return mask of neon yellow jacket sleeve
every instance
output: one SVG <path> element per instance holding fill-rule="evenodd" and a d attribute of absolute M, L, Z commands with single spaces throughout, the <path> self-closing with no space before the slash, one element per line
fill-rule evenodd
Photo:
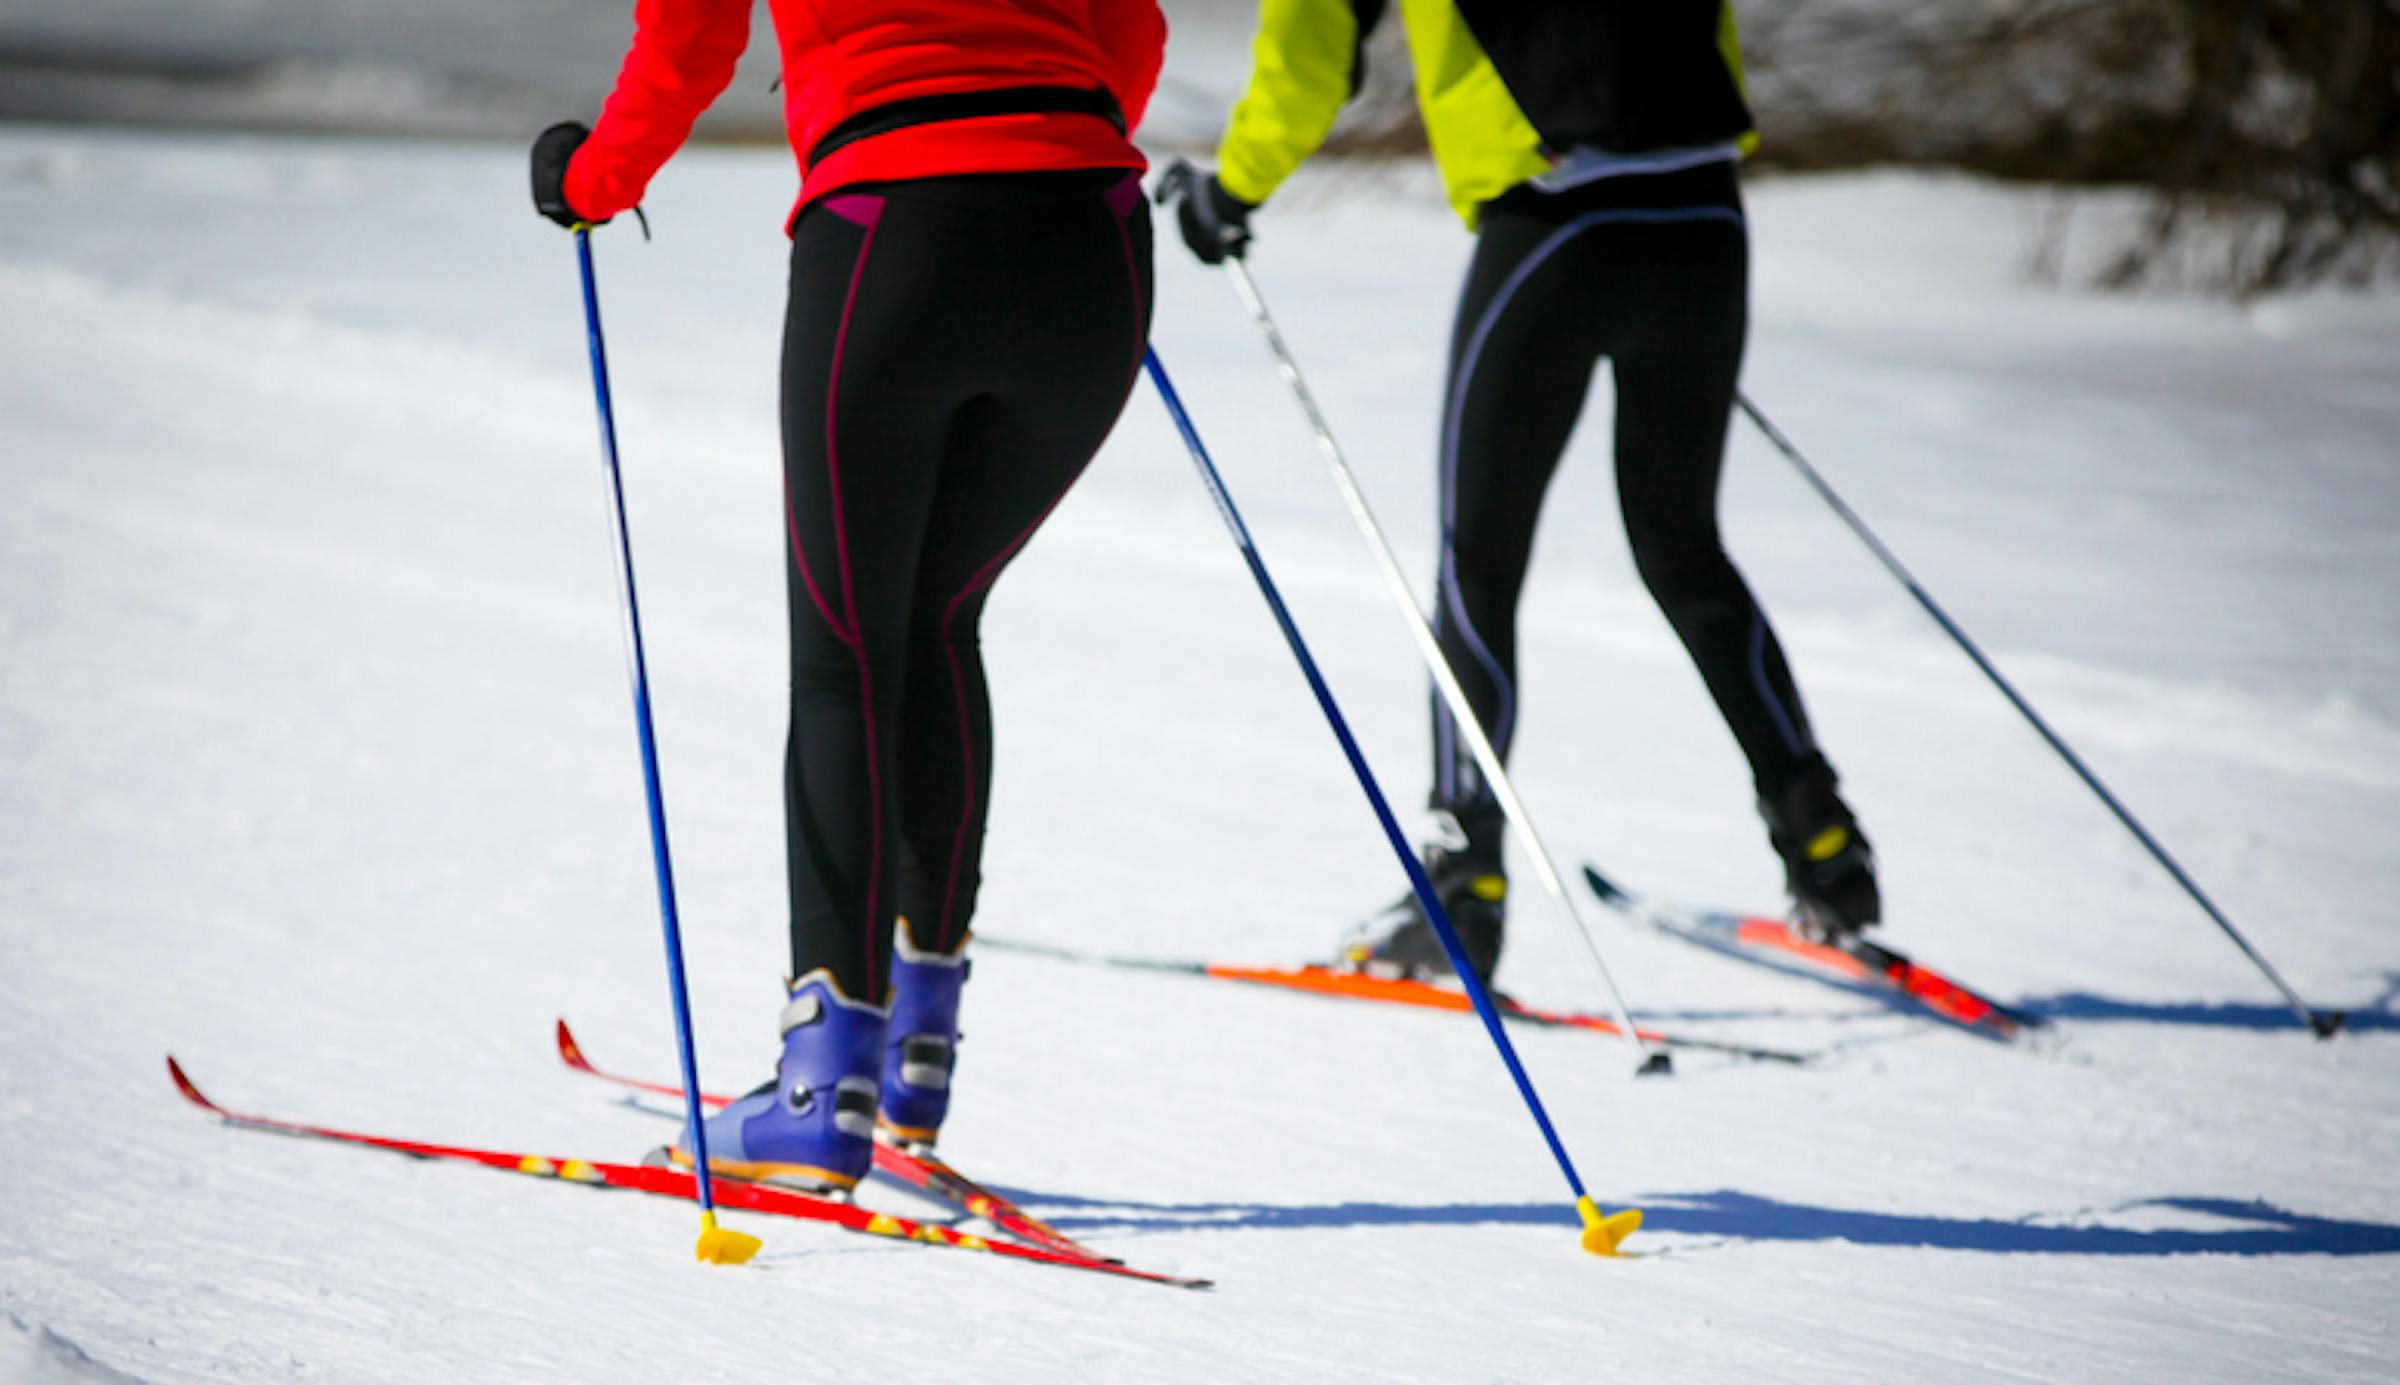
<path fill-rule="evenodd" d="M 1750 101 L 1745 65 L 1741 51 L 1736 19 L 1731 0 L 1723 0 L 1720 12 L 1718 40 L 1719 48 L 1745 105 Z M 1761 138 L 1755 127 L 1740 135 L 1737 142 L 1744 157 L 1755 154 Z"/>
<path fill-rule="evenodd" d="M 1537 131 L 1521 110 L 1451 0 L 1401 0 L 1415 72 L 1416 93 L 1430 144 L 1454 210 L 1471 230 L 1478 224 L 1481 205 L 1550 167 Z"/>
<path fill-rule="evenodd" d="M 1351 0 L 1264 0 L 1253 48 L 1253 67 L 1248 87 L 1234 109 L 1218 152 L 1218 177 L 1230 195 L 1250 204 L 1262 204 L 1301 163 L 1318 150 L 1353 89 L 1360 33 Z"/>

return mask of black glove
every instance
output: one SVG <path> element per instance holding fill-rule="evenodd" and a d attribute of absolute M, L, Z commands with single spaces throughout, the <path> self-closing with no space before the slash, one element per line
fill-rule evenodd
<path fill-rule="evenodd" d="M 571 157 L 592 132 L 580 122 L 555 123 L 534 140 L 531 151 L 531 182 L 533 203 L 541 215 L 568 229 L 606 223 L 590 221 L 579 214 L 566 199 L 564 184 Z"/>
<path fill-rule="evenodd" d="M 1180 158 L 1169 167 L 1157 186 L 1155 197 L 1159 205 L 1174 204 L 1182 237 L 1194 254 L 1205 264 L 1220 265 L 1227 257 L 1242 258 L 1251 239 L 1248 217 L 1257 208 L 1232 196 L 1215 175 L 1206 173 Z"/>

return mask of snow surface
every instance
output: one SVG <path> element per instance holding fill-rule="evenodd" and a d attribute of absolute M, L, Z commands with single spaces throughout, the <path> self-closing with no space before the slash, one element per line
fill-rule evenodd
<path fill-rule="evenodd" d="M 1200 1296 L 773 1224 L 755 1269 L 694 1266 L 689 1209 L 231 1131 L 181 1104 L 160 1069 L 171 1049 L 229 1106 L 433 1139 L 630 1158 L 666 1129 L 557 1067 L 548 1030 L 569 1014 L 598 1061 L 665 1075 L 673 1061 L 572 264 L 566 239 L 524 212 L 520 149 L 16 130 L 0 133 L 0 1329 L 0 1380 L 686 1380 L 2391 1380 L 2400 1300 L 2400 653 L 2400 299 L 2101 299 L 2027 282 L 2028 246 L 2065 209 L 2078 236 L 2122 209 L 1947 179 L 1869 175 L 1760 185 L 1752 392 L 2305 994 L 2358 1012 L 2352 1036 L 2320 1046 L 1753 433 L 1735 441 L 1725 506 L 1731 545 L 1779 619 L 1819 724 L 1884 859 L 1893 942 L 2058 1022 L 2053 1043 L 2011 1049 L 1594 919 L 1634 1008 L 1678 1031 L 1823 1051 L 1806 1070 L 1686 1057 L 1673 1081 L 1635 1083 L 1620 1046 L 1571 1033 L 1517 1039 L 1600 1201 L 1649 1209 L 1638 1261 L 1580 1256 L 1561 1182 L 1475 1025 L 990 952 L 978 963 L 949 1153 L 1079 1237 L 1222 1287 Z M 982 926 L 989 934 L 1150 956 L 1281 962 L 1317 957 L 1400 877 L 1155 401 L 1143 394 L 1092 474 L 1002 586 L 988 632 L 1004 737 Z M 599 248 L 704 1068 L 714 1087 L 746 1086 L 769 1060 L 783 946 L 779 804 L 782 668 L 773 376 L 789 160 L 767 150 L 689 153 L 653 189 L 657 244 L 611 227 Z M 1765 909 L 1777 883 L 1731 742 L 1629 568 L 1612 504 L 1602 390 L 1550 503 L 1527 610 L 1522 784 L 1552 842 L 1666 896 Z M 1412 571 L 1425 572 L 1441 342 L 1467 243 L 1420 174 L 1318 171 L 1267 213 L 1255 268 Z M 1410 645 L 1230 287 L 1162 247 L 1158 340 L 1396 803 L 1423 794 L 1423 680 Z M 1568 931 L 1522 869 L 1505 983 L 1532 1002 L 1592 1007 L 1598 993 Z"/>

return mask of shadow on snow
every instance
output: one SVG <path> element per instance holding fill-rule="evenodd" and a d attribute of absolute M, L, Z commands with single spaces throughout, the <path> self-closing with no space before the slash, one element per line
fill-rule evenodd
<path fill-rule="evenodd" d="M 2142 1229 L 2107 1225 L 2064 1225 L 2025 1220 L 1962 1219 L 1807 1206 L 1726 1190 L 1639 1199 L 1648 1231 L 1756 1242 L 1828 1242 L 2010 1254 L 2161 1256 L 2212 1254 L 2248 1256 L 2400 1254 L 2400 1226 L 2308 1216 L 2260 1201 L 2202 1198 L 2155 1198 L 2112 1209 L 2117 1214 L 2162 1210 L 2238 1223 L 2222 1227 Z M 1139 1234 L 1197 1229 L 1298 1230 L 1420 1226 L 1514 1226 L 1571 1228 L 1577 1224 L 1572 1208 L 1560 1203 L 1408 1205 L 1375 1203 L 1287 1206 L 1247 1203 L 1150 1204 L 1004 1193 L 1068 1213 L 1045 1218 L 1063 1232 Z"/>
<path fill-rule="evenodd" d="M 2292 1011 L 2283 1005 L 2271 1004 L 2191 1002 L 2181 1003 L 2134 1002 L 2078 992 L 2030 998 L 2012 1007 L 2042 1020 L 2087 1023 L 2135 1022 L 2205 1028 L 2305 1032 Z M 2400 1015 L 2393 1012 L 2394 992 L 2389 987 L 2381 997 L 2348 1012 L 2348 1032 L 2400 1032 Z"/>

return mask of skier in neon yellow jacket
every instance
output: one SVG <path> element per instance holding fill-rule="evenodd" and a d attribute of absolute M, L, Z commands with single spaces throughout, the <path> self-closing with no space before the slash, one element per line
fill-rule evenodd
<path fill-rule="evenodd" d="M 1519 707 L 1514 620 L 1542 500 L 1601 360 L 1609 361 L 1616 394 L 1614 453 L 1623 519 L 1640 575 L 1683 642 L 1751 767 L 1761 813 L 1806 927 L 1827 937 L 1873 925 L 1881 914 L 1872 853 L 1813 734 L 1779 641 L 1721 544 L 1715 512 L 1723 452 L 1746 334 L 1748 241 L 1735 167 L 1755 141 L 1728 0 L 1401 0 L 1419 107 L 1451 204 L 1478 238 L 1452 335 L 1439 455 L 1441 540 L 1435 632 L 1484 729 L 1506 756 Z M 1180 165 L 1161 183 L 1188 246 L 1208 264 L 1247 252 L 1252 215 L 1320 144 L 1363 79 L 1365 40 L 1383 17 L 1383 0 L 1264 0 L 1248 88 L 1232 113 L 1213 174 Z M 1442 827 L 1427 864 L 1476 966 L 1488 977 L 1500 956 L 1506 900 L 1502 812 L 1440 698 L 1434 698 L 1432 806 Z M 1343 949 L 1351 963 L 1386 974 L 1446 973 L 1446 958 L 1412 896 L 1367 920 Z"/>

